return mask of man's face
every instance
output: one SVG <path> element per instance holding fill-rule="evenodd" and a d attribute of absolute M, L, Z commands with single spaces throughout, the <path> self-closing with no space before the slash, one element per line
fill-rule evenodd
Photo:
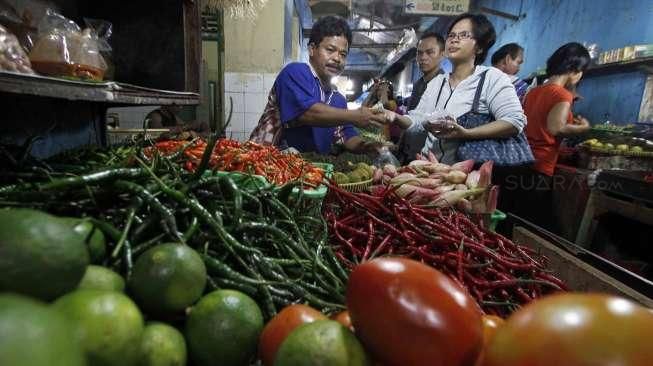
<path fill-rule="evenodd" d="M 333 76 L 338 76 L 344 69 L 346 62 L 346 58 L 348 54 L 348 40 L 343 36 L 332 36 L 323 38 L 319 45 L 309 45 L 309 56 L 311 64 L 322 81 L 328 83 Z"/>
<path fill-rule="evenodd" d="M 507 55 L 503 62 L 503 64 L 501 68 L 506 74 L 511 75 L 516 75 L 520 70 L 521 65 L 524 61 L 523 56 L 523 52 L 521 52 L 513 59 L 511 55 Z"/>
<path fill-rule="evenodd" d="M 438 68 L 441 61 L 443 57 L 443 50 L 439 46 L 436 38 L 432 37 L 428 37 L 419 41 L 417 48 L 417 54 L 416 59 L 420 69 L 422 73 L 427 74 Z"/>

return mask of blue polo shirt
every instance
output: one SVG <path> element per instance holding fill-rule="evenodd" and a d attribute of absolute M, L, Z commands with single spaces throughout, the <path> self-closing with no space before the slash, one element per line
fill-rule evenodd
<path fill-rule="evenodd" d="M 308 64 L 295 62 L 285 66 L 277 77 L 274 86 L 282 128 L 279 146 L 292 147 L 302 152 L 317 152 L 321 154 L 328 154 L 331 150 L 331 145 L 336 142 L 343 142 L 358 134 L 352 125 L 348 124 L 338 127 L 316 127 L 306 126 L 290 127 L 290 123 L 294 121 L 309 109 L 314 103 L 324 103 L 336 108 L 347 109 L 346 99 L 342 95 L 333 89 L 323 90 L 319 79 Z"/>

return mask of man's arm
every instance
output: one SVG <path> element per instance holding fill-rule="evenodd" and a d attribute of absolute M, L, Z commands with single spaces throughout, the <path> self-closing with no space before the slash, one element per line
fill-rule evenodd
<path fill-rule="evenodd" d="M 370 108 L 362 107 L 356 110 L 350 110 L 332 107 L 322 103 L 315 103 L 301 115 L 297 118 L 298 126 L 302 125 L 316 127 L 334 127 L 342 125 L 346 123 L 350 123 L 358 127 L 365 127 L 372 124 L 382 125 L 386 123 L 386 115 L 382 112 L 373 112 Z"/>
<path fill-rule="evenodd" d="M 366 142 L 361 139 L 360 136 L 354 136 L 345 141 L 344 145 L 345 149 L 353 153 L 361 154 L 372 153 L 377 151 L 384 145 L 379 142 Z"/>

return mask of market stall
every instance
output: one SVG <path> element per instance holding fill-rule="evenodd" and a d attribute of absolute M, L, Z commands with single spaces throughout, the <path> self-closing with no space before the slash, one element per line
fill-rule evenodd
<path fill-rule="evenodd" d="M 491 163 L 474 172 L 469 164 L 449 166 L 424 158 L 403 167 L 356 164 L 357 173 L 375 184 L 361 191 L 347 183 L 337 184 L 331 164 L 312 163 L 298 155 L 282 153 L 272 147 L 217 138 L 183 140 L 141 140 L 104 149 L 86 148 L 61 154 L 44 161 L 26 162 L 5 173 L 0 191 L 2 222 L 14 228 L 2 232 L 2 242 L 2 289 L 22 295 L 2 295 L 0 304 L 10 310 L 19 305 L 48 312 L 41 301 L 52 301 L 55 309 L 78 319 L 66 325 L 89 333 L 80 345 L 87 356 L 111 364 L 158 357 L 189 358 L 195 364 L 246 365 L 260 357 L 266 365 L 311 364 L 317 359 L 365 365 L 370 356 L 389 363 L 423 364 L 407 360 L 447 357 L 447 364 L 464 364 L 480 352 L 482 315 L 508 317 L 534 307 L 544 295 L 576 290 L 592 290 L 594 285 L 576 281 L 574 268 L 590 267 L 572 259 L 563 270 L 558 254 L 523 232 L 514 241 L 490 230 L 481 223 L 492 209 Z M 590 273 L 606 283 L 600 289 L 650 305 L 652 300 L 594 269 Z M 387 347 L 400 335 L 430 342 L 440 338 L 440 346 L 432 349 L 425 344 L 409 352 Z M 434 312 L 447 321 L 442 324 L 408 319 L 411 312 Z M 330 315 L 355 328 L 355 336 L 336 322 L 317 321 L 290 333 L 295 326 L 313 320 L 326 319 Z M 97 348 L 100 334 L 112 328 L 111 348 Z M 336 346 L 317 334 L 326 334 L 347 346 Z M 379 338 L 383 327 L 397 327 Z M 101 303 L 113 305 L 102 310 L 93 307 Z M 422 332 L 402 327 L 427 327 Z M 74 357 L 75 344 L 66 344 L 71 353 Z M 486 364 L 503 364 L 498 357 Z M 133 346 L 144 336 L 143 347 Z M 351 320 L 342 320 L 346 309 Z"/>

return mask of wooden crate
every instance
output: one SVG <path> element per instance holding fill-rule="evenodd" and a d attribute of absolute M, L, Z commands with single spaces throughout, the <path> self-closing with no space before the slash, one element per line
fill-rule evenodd
<path fill-rule="evenodd" d="M 571 290 L 581 292 L 594 292 L 611 294 L 631 299 L 649 308 L 653 308 L 653 299 L 650 298 L 581 260 L 563 250 L 546 240 L 526 229 L 522 227 L 516 226 L 513 231 L 513 241 L 519 244 L 527 246 L 545 255 L 549 260 L 548 266 L 555 274 L 569 286 Z"/>

